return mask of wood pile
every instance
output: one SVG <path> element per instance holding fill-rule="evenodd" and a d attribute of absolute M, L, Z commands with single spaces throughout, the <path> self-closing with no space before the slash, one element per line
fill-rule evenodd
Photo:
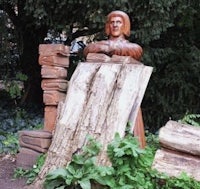
<path fill-rule="evenodd" d="M 67 76 L 67 67 L 69 67 L 69 47 L 62 44 L 41 44 L 39 47 L 39 63 L 42 67 L 41 68 L 41 73 L 42 79 L 41 86 L 44 92 L 43 93 L 43 101 L 45 105 L 44 126 L 44 130 L 52 132 L 54 130 L 56 121 L 58 104 L 61 101 L 65 99 L 67 89 L 68 85 Z"/>
<path fill-rule="evenodd" d="M 42 153 L 46 153 L 51 143 L 52 139 L 52 132 L 55 127 L 57 117 L 58 105 L 59 102 L 65 99 L 67 89 L 68 85 L 67 76 L 67 68 L 69 65 L 69 47 L 61 44 L 41 44 L 39 47 L 39 63 L 42 67 L 41 72 L 42 79 L 41 86 L 43 90 L 43 101 L 45 105 L 44 122 L 44 126 L 42 130 L 32 131 L 19 131 L 19 141 L 20 147 L 19 152 L 17 155 L 17 167 L 30 168 L 34 165 L 38 156 Z"/>
<path fill-rule="evenodd" d="M 178 177 L 181 173 L 185 172 L 188 175 L 199 181 L 200 181 L 200 173 L 199 169 L 200 163 L 200 128 L 189 125 L 183 124 L 173 121 L 168 121 L 166 125 L 160 129 L 159 136 L 159 141 L 162 149 L 157 150 L 152 167 L 156 169 L 160 172 L 166 173 L 170 176 L 174 177 Z"/>

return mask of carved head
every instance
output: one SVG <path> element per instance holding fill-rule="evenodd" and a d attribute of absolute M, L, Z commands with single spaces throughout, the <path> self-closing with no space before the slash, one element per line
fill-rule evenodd
<path fill-rule="evenodd" d="M 125 12 L 117 10 L 118 11 L 113 11 L 107 15 L 107 18 L 105 28 L 105 33 L 109 36 L 111 33 L 110 28 L 109 24 L 110 25 L 111 18 L 116 17 L 121 17 L 123 21 L 122 33 L 127 37 L 131 36 L 130 35 L 130 21 L 129 17 Z"/>

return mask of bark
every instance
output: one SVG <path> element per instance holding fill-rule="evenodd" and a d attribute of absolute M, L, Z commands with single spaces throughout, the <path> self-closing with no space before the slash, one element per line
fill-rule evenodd
<path fill-rule="evenodd" d="M 160 129 L 159 136 L 159 141 L 161 144 L 161 146 L 166 148 L 171 149 L 175 151 L 179 151 L 190 154 L 200 156 L 200 129 L 199 127 L 195 127 L 190 125 L 182 124 L 178 122 L 172 121 L 168 121 L 166 125 Z"/>
<path fill-rule="evenodd" d="M 107 145 L 114 137 L 114 135 L 118 132 L 122 138 L 124 136 L 127 123 L 131 113 L 132 127 L 132 131 L 141 102 L 149 79 L 152 71 L 152 67 L 141 65 L 128 64 L 86 63 L 80 63 L 76 69 L 70 81 L 67 95 L 59 116 L 56 126 L 55 133 L 53 137 L 52 143 L 48 151 L 45 163 L 36 180 L 31 187 L 34 188 L 42 188 L 45 177 L 48 172 L 57 168 L 65 166 L 70 162 L 73 154 L 76 153 L 80 153 L 82 148 L 87 142 L 87 136 L 89 135 L 98 140 L 104 146 L 98 157 L 98 164 L 103 165 L 111 165 L 106 154 L 106 149 Z"/>
<path fill-rule="evenodd" d="M 200 137 L 200 128 L 189 125 L 183 124 L 173 121 L 168 121 L 166 125 L 160 129 L 159 136 L 159 141 L 161 145 L 162 149 L 161 150 L 157 150 L 152 167 L 156 169 L 160 172 L 166 173 L 168 175 L 177 177 L 183 172 L 197 180 L 200 181 L 200 173 L 198 169 L 200 162 L 200 143 L 199 145 Z"/>
<path fill-rule="evenodd" d="M 159 171 L 160 172 L 165 173 L 170 176 L 175 177 L 181 176 L 179 175 L 184 172 L 188 175 L 199 181 L 200 181 L 200 172 L 198 168 L 200 164 L 200 159 L 199 157 L 195 157 L 184 153 L 177 153 L 176 151 L 172 151 L 161 149 L 163 150 L 157 150 L 153 164 L 152 168 L 153 168 Z"/>

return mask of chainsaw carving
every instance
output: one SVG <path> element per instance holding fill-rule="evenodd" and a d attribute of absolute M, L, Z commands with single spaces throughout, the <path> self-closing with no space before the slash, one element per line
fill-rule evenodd
<path fill-rule="evenodd" d="M 98 42 L 92 43 L 90 43 L 84 50 L 84 54 L 86 58 L 89 53 L 100 53 L 105 54 L 111 57 L 114 55 L 123 56 L 128 56 L 138 61 L 132 61 L 133 63 L 137 62 L 138 64 L 141 59 L 143 52 L 141 46 L 135 43 L 130 43 L 127 39 L 130 35 L 130 21 L 129 17 L 125 12 L 116 10 L 118 11 L 112 11 L 112 12 L 108 14 L 105 26 L 105 32 L 108 37 L 108 40 L 103 40 Z M 141 109 L 140 109 L 137 116 L 136 123 L 134 129 L 134 135 L 138 137 L 140 144 L 141 148 L 144 148 L 145 146 L 144 126 L 143 121 Z"/>

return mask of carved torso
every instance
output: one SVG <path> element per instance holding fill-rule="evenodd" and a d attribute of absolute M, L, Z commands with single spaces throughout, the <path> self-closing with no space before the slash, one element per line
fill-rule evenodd
<path fill-rule="evenodd" d="M 125 56 L 130 56 L 135 59 L 138 60 L 140 60 L 143 52 L 142 48 L 137 44 L 135 43 L 131 43 L 127 40 L 123 39 L 117 40 L 112 40 L 108 39 L 110 40 L 105 40 L 93 43 L 90 43 L 84 50 L 84 54 L 86 57 L 88 53 L 103 53 L 110 56 L 114 55 Z"/>

